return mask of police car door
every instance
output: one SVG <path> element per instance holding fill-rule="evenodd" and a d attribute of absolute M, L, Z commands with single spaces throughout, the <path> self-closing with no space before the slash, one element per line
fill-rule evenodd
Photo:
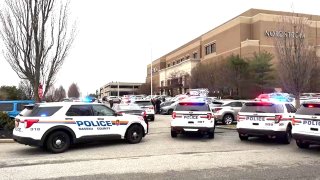
<path fill-rule="evenodd" d="M 70 124 L 70 126 L 74 131 L 76 135 L 77 138 L 85 136 L 90 136 L 95 135 L 94 119 L 92 118 L 94 118 L 92 110 L 92 106 L 88 104 L 89 105 L 71 105 L 67 112 L 66 111 L 66 115 L 65 119 L 67 120 L 71 120 L 75 121 L 75 124 L 72 125 L 72 128 Z"/>
<path fill-rule="evenodd" d="M 113 135 L 120 134 L 118 130 L 118 126 L 116 126 L 116 112 L 111 109 L 103 105 L 92 105 L 93 112 L 97 126 L 96 129 L 97 133 L 101 135 Z"/>

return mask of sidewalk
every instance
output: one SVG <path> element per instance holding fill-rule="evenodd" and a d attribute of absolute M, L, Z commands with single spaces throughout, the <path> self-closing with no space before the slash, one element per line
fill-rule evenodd
<path fill-rule="evenodd" d="M 236 124 L 233 124 L 229 125 L 217 125 L 216 127 L 220 129 L 225 129 L 232 130 L 236 130 Z"/>

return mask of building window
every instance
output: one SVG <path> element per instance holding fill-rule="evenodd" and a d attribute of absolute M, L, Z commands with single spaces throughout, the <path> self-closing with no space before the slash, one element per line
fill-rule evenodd
<path fill-rule="evenodd" d="M 170 67 L 170 63 L 166 66 L 169 67 Z"/>
<path fill-rule="evenodd" d="M 190 58 L 189 54 L 187 57 L 186 55 L 186 60 L 190 59 Z"/>
<path fill-rule="evenodd" d="M 175 64 L 175 62 L 173 62 L 173 67 Z"/>
<path fill-rule="evenodd" d="M 215 43 L 211 43 L 211 44 L 205 46 L 205 53 L 206 55 L 216 52 L 216 44 Z"/>
<path fill-rule="evenodd" d="M 198 57 L 198 55 L 196 51 L 194 54 L 193 52 L 193 59 L 197 59 Z"/>
<path fill-rule="evenodd" d="M 165 86 L 164 85 L 164 81 L 161 81 L 161 87 Z"/>

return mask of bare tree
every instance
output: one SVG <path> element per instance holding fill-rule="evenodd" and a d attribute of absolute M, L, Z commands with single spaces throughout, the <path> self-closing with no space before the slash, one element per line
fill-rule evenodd
<path fill-rule="evenodd" d="M 72 83 L 69 88 L 68 91 L 68 97 L 71 98 L 69 97 L 78 98 L 80 97 L 80 95 L 79 89 L 76 83 Z"/>
<path fill-rule="evenodd" d="M 310 25 L 310 21 L 304 17 L 297 17 L 293 16 L 282 16 L 279 20 L 277 27 L 280 33 L 277 34 L 274 40 L 277 58 L 278 58 L 277 68 L 279 75 L 280 81 L 285 90 L 295 95 L 296 99 L 296 107 L 300 107 L 300 94 L 304 91 L 310 80 L 312 71 L 317 63 L 316 53 L 314 44 L 310 44 L 307 37 L 305 37 L 308 30 L 308 25 Z"/>
<path fill-rule="evenodd" d="M 43 84 L 45 88 L 43 96 L 48 92 L 49 88 L 53 83 L 57 74 L 69 52 L 71 46 L 74 40 L 75 34 L 75 25 L 71 29 L 68 25 L 68 3 L 63 3 L 62 1 L 50 0 L 6 0 L 5 5 L 0 12 L 0 17 L 1 25 L 0 34 L 4 44 L 4 54 L 5 58 L 19 77 L 28 80 L 32 86 L 35 100 L 40 101 L 38 94 L 38 90 L 39 84 Z"/>
<path fill-rule="evenodd" d="M 62 87 L 64 86 L 60 86 L 60 87 L 56 89 L 54 93 L 54 97 L 55 101 L 61 102 L 59 101 L 62 101 L 65 97 L 66 99 L 66 92 L 64 88 Z"/>
<path fill-rule="evenodd" d="M 51 102 L 55 102 L 54 94 L 56 89 L 55 88 L 54 86 L 51 86 L 47 92 L 47 93 L 44 99 L 46 100 L 44 101 Z"/>
<path fill-rule="evenodd" d="M 25 99 L 29 99 L 29 100 L 33 98 L 33 90 L 32 86 L 28 80 L 23 80 L 21 81 L 20 81 L 18 89 L 23 93 L 23 96 L 25 96 Z"/>

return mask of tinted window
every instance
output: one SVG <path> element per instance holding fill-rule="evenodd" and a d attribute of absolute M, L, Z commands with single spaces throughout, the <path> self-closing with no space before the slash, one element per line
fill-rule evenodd
<path fill-rule="evenodd" d="M 135 104 L 138 104 L 140 106 L 152 106 L 152 103 L 149 101 L 135 101 Z"/>
<path fill-rule="evenodd" d="M 91 116 L 93 115 L 92 110 L 90 105 L 72 105 L 69 109 L 66 114 L 68 116 Z"/>
<path fill-rule="evenodd" d="M 251 103 L 245 103 L 245 107 L 244 105 L 240 112 L 248 112 L 265 113 L 283 113 L 284 109 L 283 109 L 282 105 L 278 105 L 270 103 L 266 103 L 255 102 Z"/>
<path fill-rule="evenodd" d="M 0 106 L 0 111 L 13 111 L 13 103 L 1 103 Z"/>
<path fill-rule="evenodd" d="M 297 110 L 296 114 L 307 115 L 320 115 L 320 104 L 304 104 Z"/>
<path fill-rule="evenodd" d="M 18 103 L 17 106 L 17 111 L 22 111 L 25 107 L 23 106 L 30 104 L 28 103 Z"/>
<path fill-rule="evenodd" d="M 62 106 L 45 107 L 34 106 L 32 110 L 24 111 L 22 115 L 28 117 L 47 117 L 51 116 L 59 110 Z"/>
<path fill-rule="evenodd" d="M 105 106 L 101 105 L 93 105 L 92 108 L 94 117 L 95 116 L 111 116 L 115 115 L 115 112 L 111 109 Z"/>
<path fill-rule="evenodd" d="M 232 107 L 242 107 L 243 103 L 242 105 L 242 102 L 234 102 L 234 106 Z"/>
<path fill-rule="evenodd" d="M 210 111 L 209 106 L 206 104 L 184 104 L 178 103 L 180 104 L 177 104 L 175 111 Z"/>
<path fill-rule="evenodd" d="M 291 113 L 295 113 L 296 111 L 295 107 L 293 105 L 289 104 L 285 104 L 286 107 L 288 112 Z"/>

